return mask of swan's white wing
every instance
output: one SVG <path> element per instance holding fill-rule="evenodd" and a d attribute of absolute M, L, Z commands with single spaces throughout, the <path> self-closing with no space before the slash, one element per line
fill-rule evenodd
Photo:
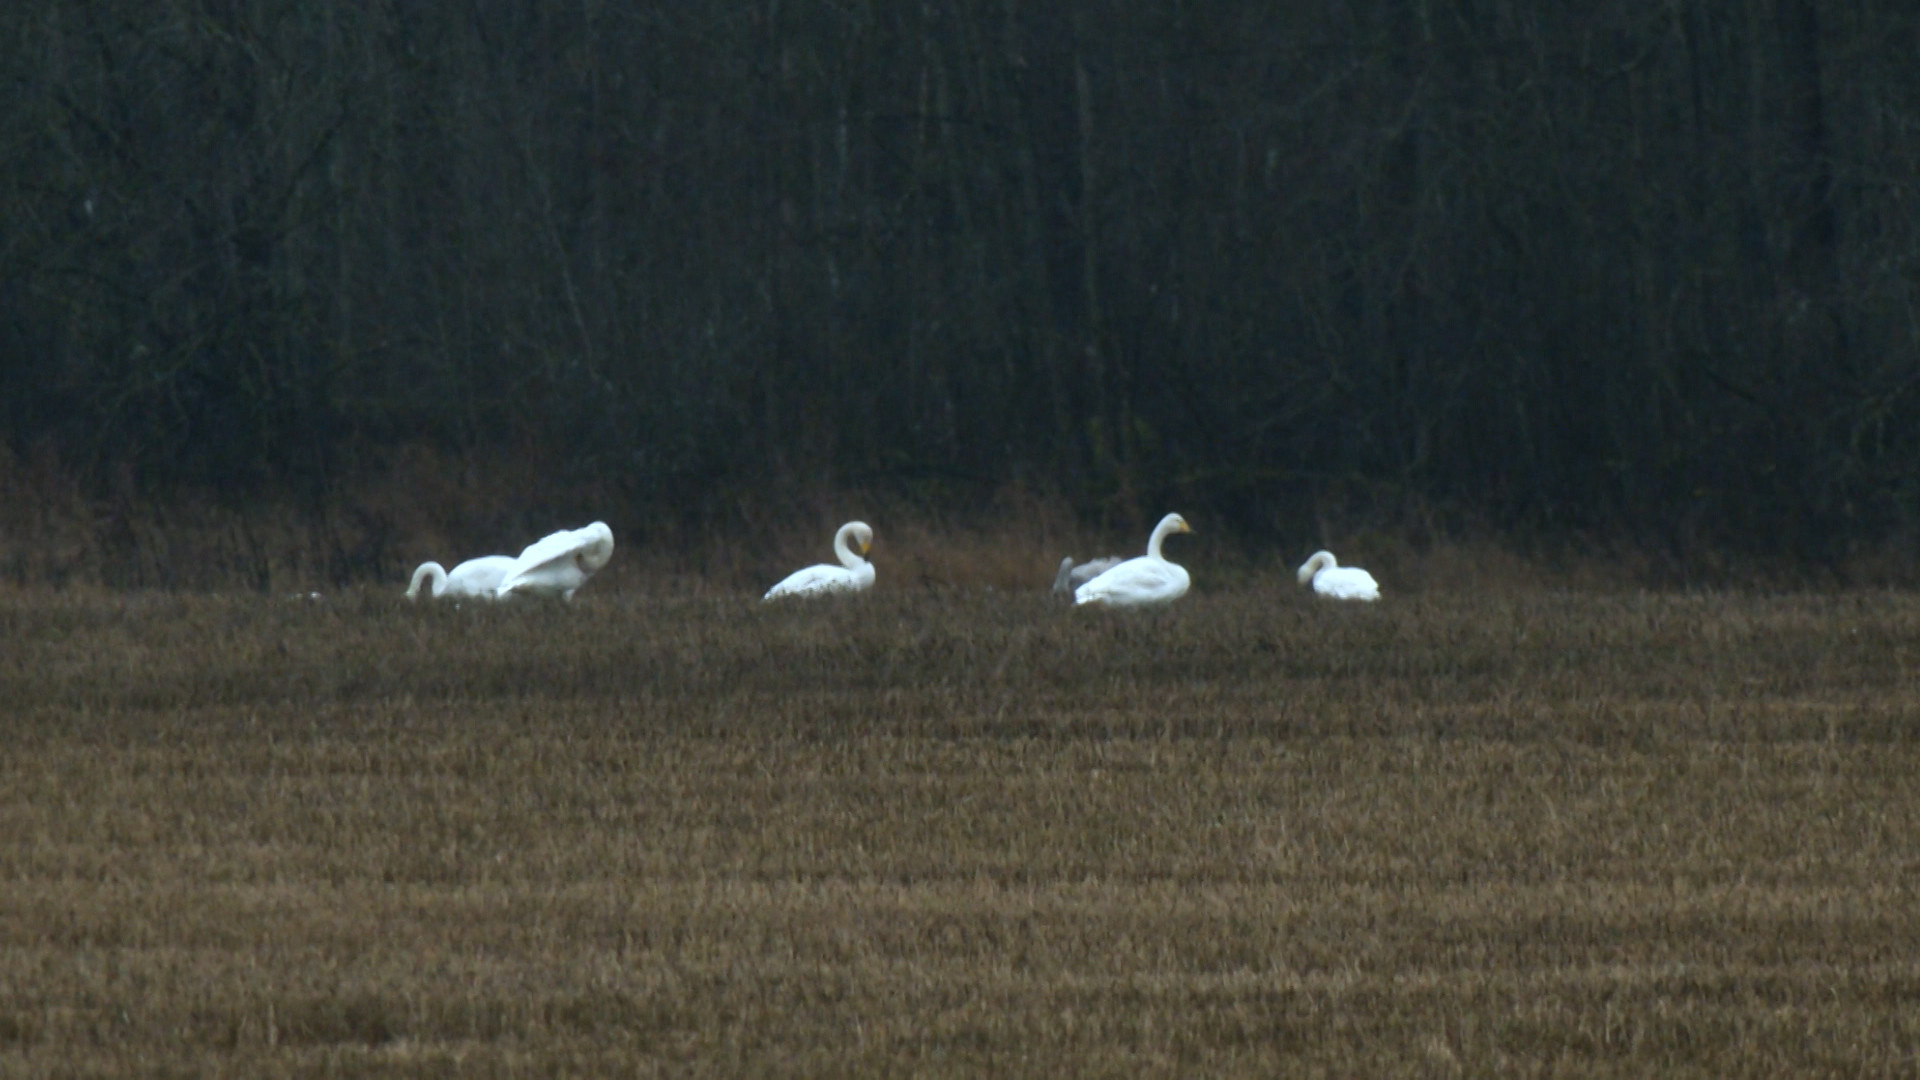
<path fill-rule="evenodd" d="M 772 587 L 764 596 L 763 600 L 820 595 L 864 590 L 871 586 L 875 577 L 872 564 L 863 562 L 859 567 L 851 568 L 822 564 L 809 567 L 796 572 Z"/>
<path fill-rule="evenodd" d="M 1142 606 L 1168 603 L 1183 595 L 1189 589 L 1190 579 L 1185 569 L 1164 559 L 1149 556 L 1128 560 L 1087 582 L 1075 592 L 1076 604 L 1105 604 L 1115 606 Z"/>
<path fill-rule="evenodd" d="M 613 549 L 612 531 L 605 525 L 597 522 L 585 528 L 554 533 L 527 547 L 513 564 L 496 588 L 496 594 L 502 596 L 518 591 L 568 597 L 609 560 Z"/>
<path fill-rule="evenodd" d="M 1320 570 L 1313 578 L 1313 587 L 1317 594 L 1333 599 L 1370 601 L 1380 599 L 1379 587 L 1374 578 L 1365 570 L 1351 567 L 1338 567 Z"/>
<path fill-rule="evenodd" d="M 449 595 L 478 596 L 492 597 L 501 583 L 513 569 L 517 561 L 513 556 L 496 555 L 472 559 L 461 563 L 449 572 L 445 593 Z"/>
<path fill-rule="evenodd" d="M 556 560 L 569 558 L 593 539 L 587 529 L 577 530 L 563 530 L 549 535 L 523 549 L 515 561 L 524 569 L 532 569 L 552 562 Z"/>

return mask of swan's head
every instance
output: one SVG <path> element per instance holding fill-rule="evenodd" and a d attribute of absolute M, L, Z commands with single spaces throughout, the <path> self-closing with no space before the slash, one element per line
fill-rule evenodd
<path fill-rule="evenodd" d="M 849 549 L 862 556 L 867 555 L 870 550 L 873 536 L 872 528 L 864 522 L 854 521 L 841 526 L 838 537 Z"/>
<path fill-rule="evenodd" d="M 594 573 L 604 567 L 610 559 L 614 549 L 614 539 L 610 527 L 603 522 L 597 521 L 578 531 L 586 541 L 577 554 L 577 563 L 584 572 Z"/>
<path fill-rule="evenodd" d="M 1313 554 L 1299 569 L 1297 573 L 1297 581 L 1301 584 L 1308 584 L 1321 569 L 1337 567 L 1337 560 L 1330 552 L 1322 550 Z"/>
<path fill-rule="evenodd" d="M 1150 549 L 1157 548 L 1158 541 L 1163 538 L 1178 533 L 1190 533 L 1194 531 L 1179 513 L 1169 513 L 1158 523 L 1153 532 L 1150 542 Z"/>
<path fill-rule="evenodd" d="M 1065 594 L 1071 592 L 1071 572 L 1075 563 L 1071 556 L 1067 556 L 1061 561 L 1053 587 L 1053 592 L 1057 594 Z"/>

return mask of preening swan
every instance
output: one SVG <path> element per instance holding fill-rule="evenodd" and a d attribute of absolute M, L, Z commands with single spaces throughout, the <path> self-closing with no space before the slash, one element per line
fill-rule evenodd
<path fill-rule="evenodd" d="M 522 594 L 568 599 L 610 560 L 615 545 L 611 528 L 602 522 L 594 522 L 586 527 L 554 533 L 530 545 L 514 561 L 494 591 L 497 597 Z"/>
<path fill-rule="evenodd" d="M 1081 585 L 1120 564 L 1124 561 L 1121 557 L 1113 556 L 1098 558 L 1076 565 L 1069 555 L 1062 560 L 1052 591 L 1059 596 L 1073 593 Z"/>
<path fill-rule="evenodd" d="M 424 582 L 430 582 L 429 595 L 436 598 L 443 596 L 493 598 L 495 590 L 516 562 L 512 556 L 497 555 L 475 558 L 458 564 L 450 573 L 438 563 L 431 561 L 421 564 L 413 574 L 406 596 L 415 600 Z"/>
<path fill-rule="evenodd" d="M 1376 601 L 1380 596 L 1378 584 L 1368 572 L 1360 568 L 1340 567 L 1332 553 L 1324 550 L 1315 553 L 1299 569 L 1297 576 L 1299 583 L 1305 584 L 1311 581 L 1315 592 L 1322 597 L 1343 600 Z"/>
<path fill-rule="evenodd" d="M 863 522 L 856 521 L 842 525 L 835 535 L 833 547 L 841 566 L 816 565 L 796 572 L 772 587 L 762 599 L 768 601 L 784 598 L 815 596 L 833 593 L 862 591 L 871 587 L 875 578 L 874 568 L 863 556 L 871 549 L 872 529 Z M 857 551 L 849 547 L 849 540 Z"/>
<path fill-rule="evenodd" d="M 1191 533 L 1192 529 L 1178 513 L 1172 513 L 1162 519 L 1151 534 L 1146 555 L 1125 561 L 1081 585 L 1075 592 L 1075 604 L 1103 604 L 1120 607 L 1158 606 L 1170 603 L 1189 591 L 1190 579 L 1185 569 L 1166 560 L 1161 553 L 1163 539 L 1174 533 Z"/>

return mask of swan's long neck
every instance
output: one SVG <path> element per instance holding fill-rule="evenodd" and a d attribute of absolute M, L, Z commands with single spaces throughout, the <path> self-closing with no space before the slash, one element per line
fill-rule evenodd
<path fill-rule="evenodd" d="M 430 561 L 419 566 L 414 573 L 406 594 L 410 598 L 416 597 L 424 580 L 430 580 L 429 596 L 438 597 L 444 591 L 448 578 L 445 570 L 439 563 Z"/>
<path fill-rule="evenodd" d="M 1337 561 L 1331 553 L 1323 550 L 1315 553 L 1299 571 L 1299 580 L 1303 584 L 1313 579 L 1317 574 L 1323 570 L 1337 567 Z"/>
<path fill-rule="evenodd" d="M 1156 559 L 1162 559 L 1162 541 L 1176 529 L 1175 518 L 1162 519 L 1151 534 L 1148 546 L 1147 556 Z"/>
<path fill-rule="evenodd" d="M 1054 593 L 1063 593 L 1069 591 L 1070 583 L 1070 576 L 1074 565 L 1072 556 L 1064 557 L 1060 567 L 1053 588 Z"/>
<path fill-rule="evenodd" d="M 848 545 L 848 540 L 853 531 L 852 526 L 844 526 L 835 535 L 834 548 L 835 553 L 842 565 L 850 569 L 856 569 L 864 563 L 864 559 L 852 551 Z"/>

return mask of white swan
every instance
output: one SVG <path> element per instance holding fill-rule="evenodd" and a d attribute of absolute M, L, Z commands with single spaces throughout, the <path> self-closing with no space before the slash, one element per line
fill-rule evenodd
<path fill-rule="evenodd" d="M 1057 595 L 1071 594 L 1081 585 L 1123 562 L 1123 558 L 1116 556 L 1098 558 L 1077 565 L 1069 555 L 1062 560 L 1052 590 Z"/>
<path fill-rule="evenodd" d="M 501 599 L 517 593 L 570 600 L 572 595 L 609 561 L 614 549 L 614 539 L 610 528 L 604 522 L 594 522 L 586 527 L 554 533 L 530 545 L 516 558 L 494 591 Z"/>
<path fill-rule="evenodd" d="M 1311 581 L 1315 592 L 1322 597 L 1343 600 L 1374 601 L 1380 598 L 1379 586 L 1371 574 L 1360 568 L 1340 567 L 1332 553 L 1323 550 L 1315 553 L 1298 569 L 1297 580 L 1303 585 Z"/>
<path fill-rule="evenodd" d="M 1171 513 L 1161 520 L 1151 534 L 1146 555 L 1125 561 L 1080 586 L 1075 593 L 1075 604 L 1103 604 L 1119 607 L 1155 606 L 1168 604 L 1188 592 L 1190 579 L 1185 569 L 1166 560 L 1161 553 L 1163 539 L 1174 533 L 1191 533 L 1192 529 L 1178 513 Z"/>
<path fill-rule="evenodd" d="M 862 591 L 871 587 L 875 578 L 874 568 L 863 556 L 870 550 L 873 530 L 863 522 L 855 521 L 843 525 L 836 534 L 832 545 L 841 566 L 820 564 L 797 571 L 771 588 L 762 599 L 768 601 L 784 598 L 815 596 L 833 593 Z M 857 553 L 849 547 L 849 539 L 857 546 Z"/>
<path fill-rule="evenodd" d="M 515 563 L 512 556 L 496 555 L 476 558 L 460 563 L 450 573 L 438 563 L 431 561 L 421 564 L 414 572 L 406 595 L 410 600 L 416 599 L 424 582 L 430 582 L 429 595 L 436 598 L 445 595 L 493 598 L 495 590 Z"/>

